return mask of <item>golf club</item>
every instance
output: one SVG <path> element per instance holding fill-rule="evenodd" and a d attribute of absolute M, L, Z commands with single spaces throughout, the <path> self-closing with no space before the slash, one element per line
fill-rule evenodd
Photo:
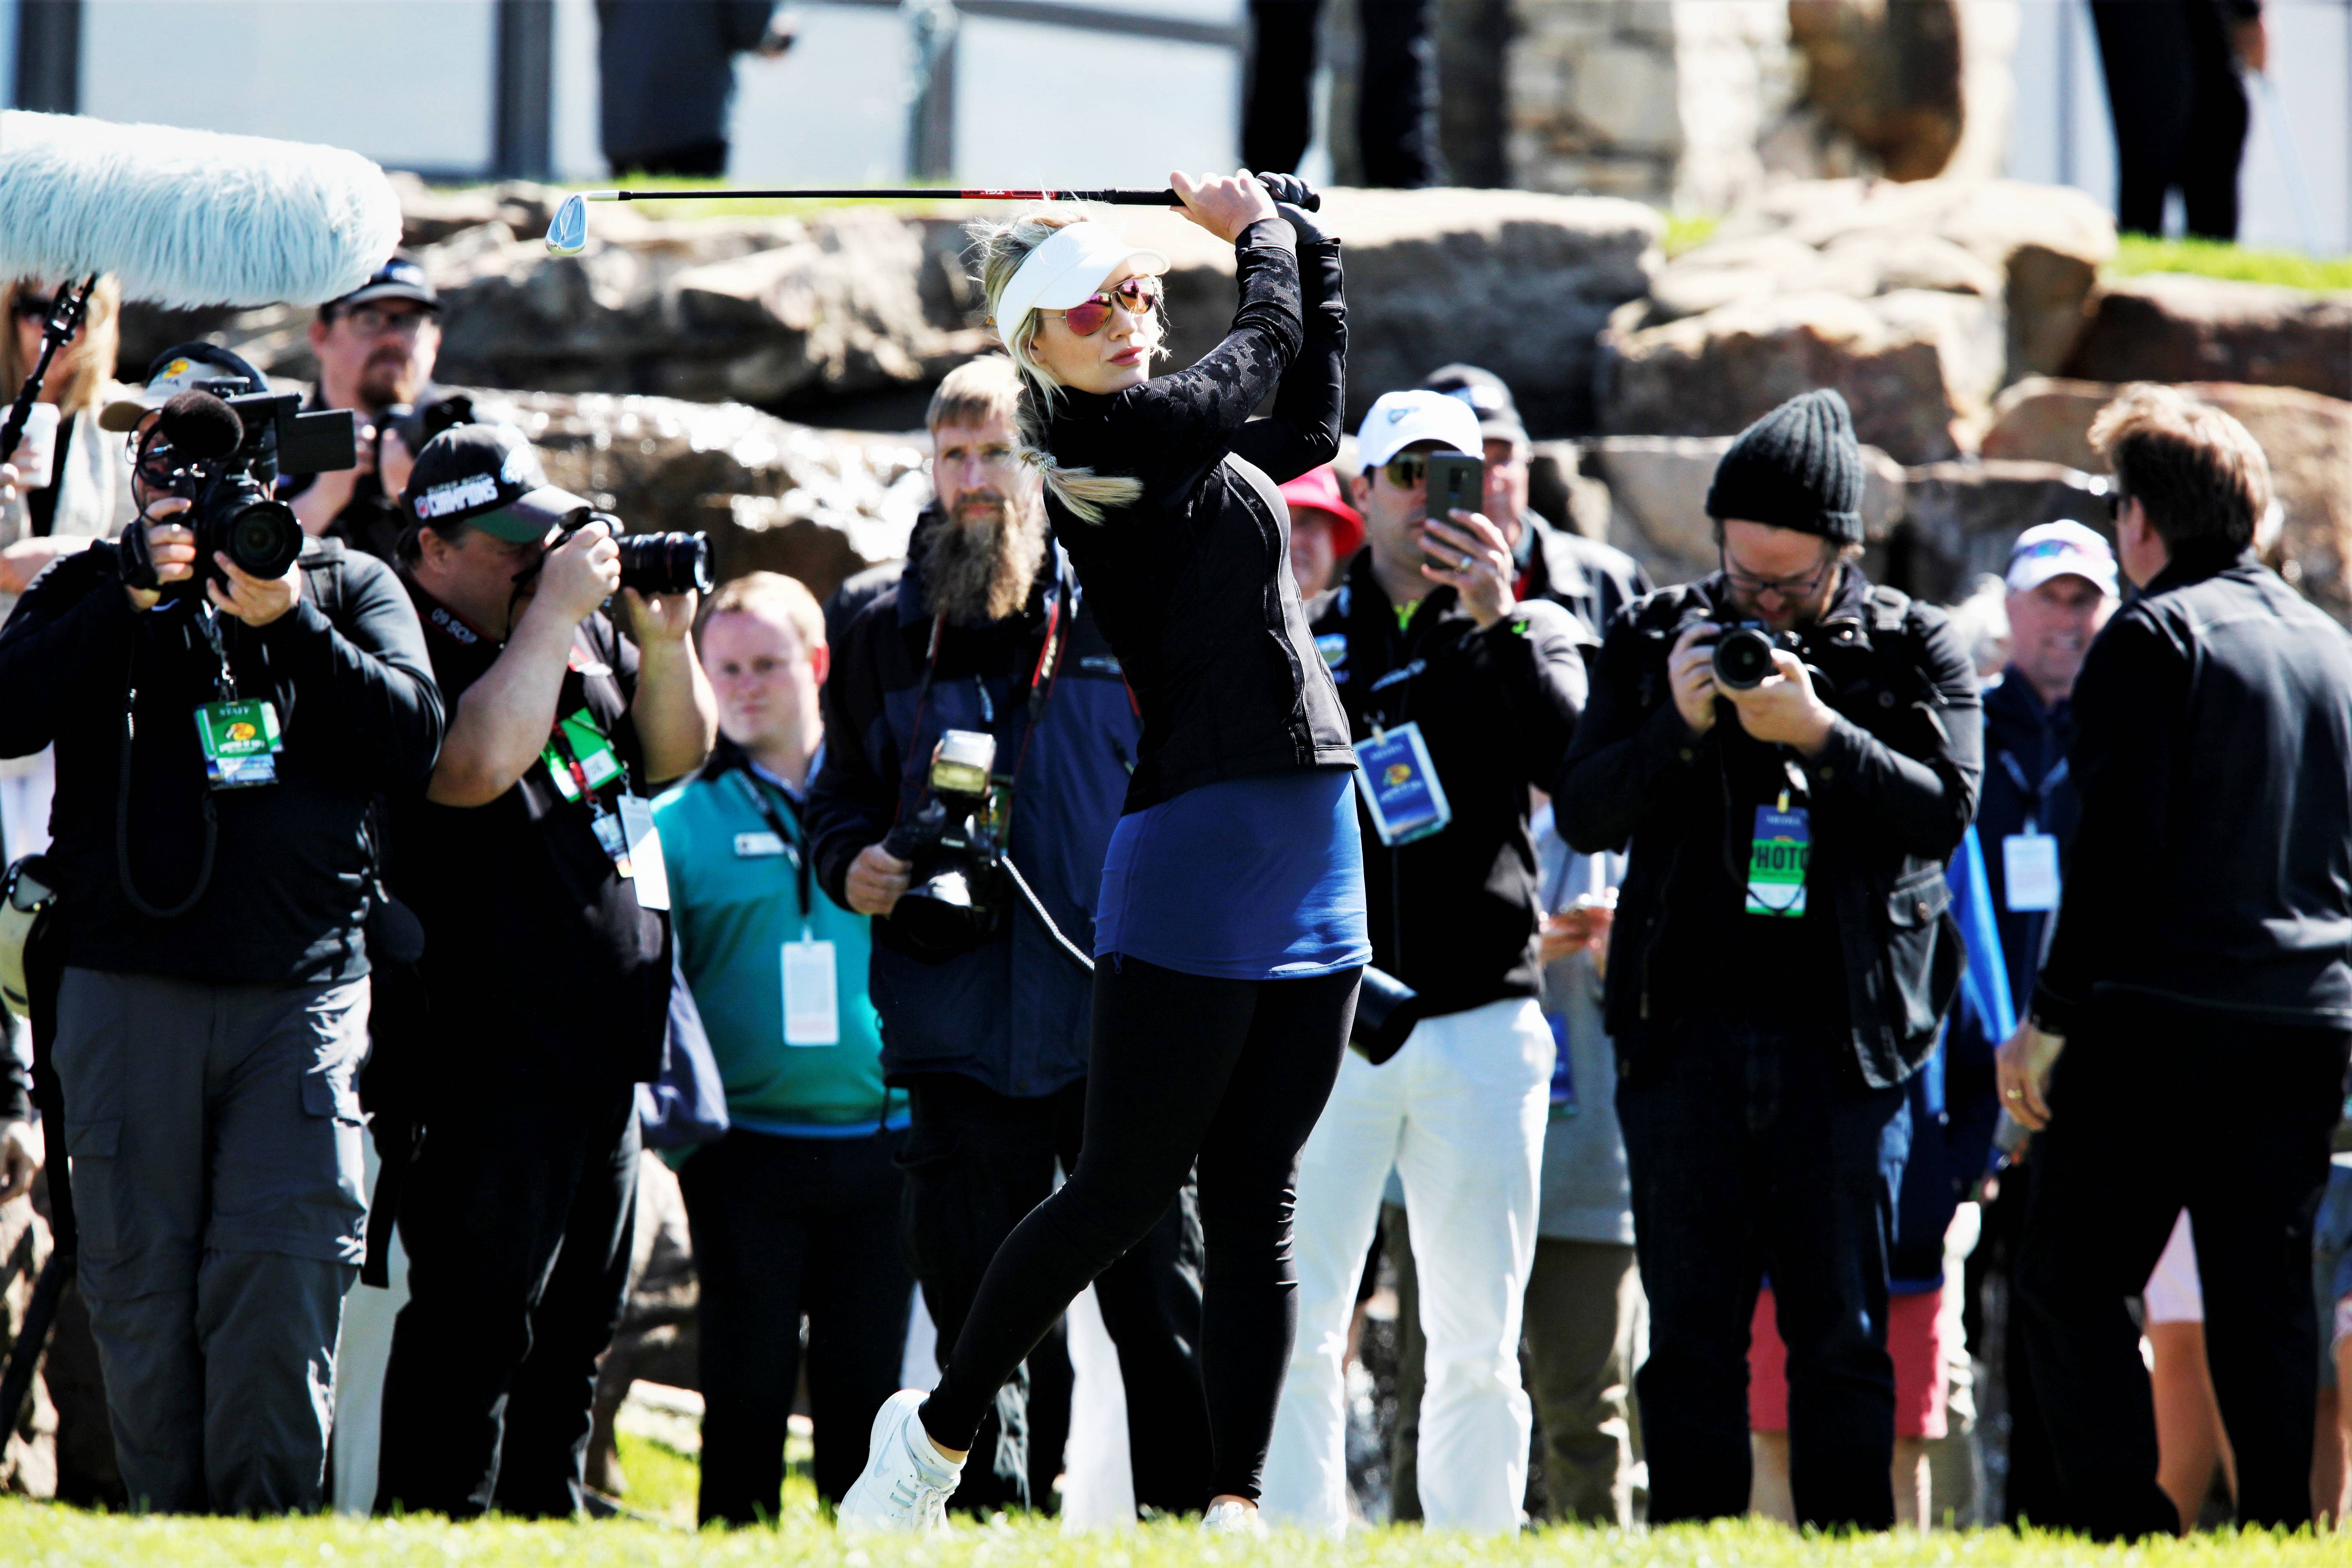
<path fill-rule="evenodd" d="M 1062 190 L 1034 188 L 977 189 L 946 188 L 868 188 L 861 189 L 740 190 L 687 189 L 655 191 L 594 190 L 573 193 L 562 202 L 548 228 L 545 245 L 551 255 L 568 257 L 582 254 L 587 244 L 587 203 L 593 201 L 698 200 L 756 198 L 1019 201 L 1073 201 L 1117 205 L 1175 207 L 1182 204 L 1173 190 Z M 1307 201 L 1308 210 L 1319 210 L 1319 194 Z"/>

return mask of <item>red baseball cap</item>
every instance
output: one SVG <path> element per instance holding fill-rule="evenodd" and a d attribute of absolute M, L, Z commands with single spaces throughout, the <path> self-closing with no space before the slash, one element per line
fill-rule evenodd
<path fill-rule="evenodd" d="M 1329 514 L 1334 539 L 1334 559 L 1344 562 L 1361 547 L 1366 531 L 1361 514 L 1347 501 L 1334 466 L 1326 463 L 1280 486 L 1280 492 L 1295 516 L 1300 509 L 1311 509 Z"/>

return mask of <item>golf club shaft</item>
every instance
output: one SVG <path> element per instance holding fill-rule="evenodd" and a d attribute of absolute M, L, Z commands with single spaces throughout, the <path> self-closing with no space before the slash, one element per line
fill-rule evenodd
<path fill-rule="evenodd" d="M 857 189 L 728 190 L 689 189 L 640 191 L 620 190 L 588 191 L 580 193 L 585 199 L 628 201 L 673 199 L 690 200 L 755 198 L 838 199 L 1029 200 L 1079 201 L 1124 205 L 1178 206 L 1181 203 L 1172 188 L 1157 191 L 1131 190 L 1063 190 L 1031 188 L 866 188 Z"/>

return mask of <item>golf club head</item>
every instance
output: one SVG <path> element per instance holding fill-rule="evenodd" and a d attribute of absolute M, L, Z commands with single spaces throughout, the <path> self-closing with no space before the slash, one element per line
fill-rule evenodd
<path fill-rule="evenodd" d="M 574 257 L 583 252 L 587 242 L 587 215 L 585 196 L 576 192 L 563 200 L 551 219 L 545 238 L 548 252 L 556 257 Z"/>

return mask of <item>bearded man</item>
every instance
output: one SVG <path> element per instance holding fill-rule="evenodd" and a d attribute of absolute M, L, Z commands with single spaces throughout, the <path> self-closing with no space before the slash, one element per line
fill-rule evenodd
<path fill-rule="evenodd" d="M 815 878 L 842 906 L 874 917 L 870 992 L 882 1023 L 885 1079 L 910 1095 L 902 1239 L 944 1351 L 952 1344 L 999 1243 L 1076 1161 L 1082 1132 L 1092 976 L 1066 949 L 1091 953 L 1098 885 L 1108 842 L 1121 812 L 1141 727 L 1122 675 L 1048 529 L 1037 472 L 1021 460 L 1018 382 L 1009 362 L 994 356 L 961 366 L 942 383 L 929 410 L 936 500 L 918 522 L 899 581 L 865 601 L 835 635 L 835 666 L 824 695 L 827 748 L 808 803 Z M 1209 1480 L 1209 1437 L 1198 1364 L 1202 1240 L 1191 1187 L 1150 1236 L 1095 1283 L 1104 1320 L 1120 1352 L 1138 1504 L 1173 1512 L 1197 1508 Z M 919 868 L 885 847 L 889 829 L 927 805 L 932 752 L 946 731 L 979 731 L 995 738 L 991 814 L 1000 843 L 1037 901 L 999 887 L 997 920 L 984 936 L 942 944 L 898 913 Z M 974 1512 L 1050 1506 L 1068 1426 L 1069 1363 L 1057 1332 L 1002 1392 L 952 1505 Z"/>

